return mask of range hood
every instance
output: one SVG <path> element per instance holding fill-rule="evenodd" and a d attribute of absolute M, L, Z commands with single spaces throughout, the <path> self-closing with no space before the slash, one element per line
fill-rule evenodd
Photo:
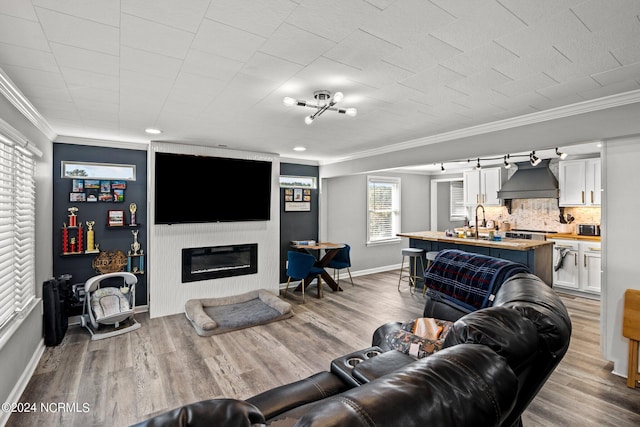
<path fill-rule="evenodd" d="M 550 170 L 549 165 L 550 160 L 546 159 L 541 161 L 537 166 L 532 166 L 530 162 L 525 162 L 515 163 L 518 169 L 507 182 L 503 185 L 498 193 L 498 197 L 508 203 L 512 199 L 549 198 L 559 198 L 559 192 L 558 181 Z"/>

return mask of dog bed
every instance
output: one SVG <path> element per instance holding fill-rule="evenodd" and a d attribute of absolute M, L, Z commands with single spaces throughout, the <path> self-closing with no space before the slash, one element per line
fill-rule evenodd
<path fill-rule="evenodd" d="M 228 332 L 253 326 L 264 324 L 291 317 L 293 313 L 290 304 L 268 291 L 262 289 L 238 295 L 218 298 L 192 299 L 187 301 L 185 305 L 185 314 L 200 336 L 209 336 Z"/>

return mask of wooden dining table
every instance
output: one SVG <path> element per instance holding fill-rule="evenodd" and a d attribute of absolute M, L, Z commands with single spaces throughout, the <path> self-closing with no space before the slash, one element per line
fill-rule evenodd
<path fill-rule="evenodd" d="M 319 242 L 312 245 L 294 244 L 291 246 L 298 251 L 303 252 L 307 252 L 315 256 L 317 260 L 314 265 L 322 269 L 324 271 L 321 275 L 322 278 L 333 291 L 341 291 L 343 290 L 333 278 L 326 270 L 328 264 L 345 245 L 342 243 Z M 309 277 L 305 279 L 305 283 L 309 283 L 313 277 Z M 322 256 L 322 250 L 326 251 Z"/>

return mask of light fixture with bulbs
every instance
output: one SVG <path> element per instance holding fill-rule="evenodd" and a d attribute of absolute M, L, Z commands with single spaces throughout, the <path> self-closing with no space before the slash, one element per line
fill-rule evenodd
<path fill-rule="evenodd" d="M 531 165 L 535 167 L 536 166 L 540 164 L 541 160 L 538 156 L 535 155 L 535 151 L 532 151 L 529 156 Z"/>
<path fill-rule="evenodd" d="M 290 97 L 285 97 L 282 102 L 287 106 L 297 106 L 314 108 L 317 110 L 311 115 L 307 116 L 304 120 L 307 125 L 310 125 L 318 117 L 328 110 L 335 111 L 340 114 L 344 114 L 353 117 L 357 116 L 357 112 L 356 108 L 338 108 L 334 106 L 343 100 L 344 96 L 342 92 L 337 92 L 332 95 L 330 91 L 326 90 L 318 90 L 314 92 L 315 102 L 295 99 Z"/>
<path fill-rule="evenodd" d="M 555 151 L 556 155 L 558 155 L 561 160 L 567 159 L 566 158 L 568 154 L 565 152 L 560 152 L 558 148 L 556 148 Z"/>
<path fill-rule="evenodd" d="M 504 166 L 507 170 L 508 169 L 512 166 L 511 165 L 508 161 L 507 159 L 510 157 L 508 154 L 504 156 Z"/>

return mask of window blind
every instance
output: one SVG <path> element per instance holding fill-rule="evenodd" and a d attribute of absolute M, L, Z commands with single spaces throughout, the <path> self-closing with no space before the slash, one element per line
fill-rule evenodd
<path fill-rule="evenodd" d="M 464 219 L 467 214 L 466 212 L 466 208 L 464 204 L 464 185 L 463 181 L 451 181 L 450 184 L 450 220 L 453 221 L 460 220 Z"/>
<path fill-rule="evenodd" d="M 400 207 L 400 178 L 384 178 L 368 177 L 368 216 L 367 220 L 368 226 L 368 231 L 367 242 L 374 242 L 395 239 L 396 235 L 399 231 Z"/>
<path fill-rule="evenodd" d="M 3 138 L 0 138 L 0 328 L 21 311 L 35 298 L 35 217 L 35 163 L 31 153 Z"/>

